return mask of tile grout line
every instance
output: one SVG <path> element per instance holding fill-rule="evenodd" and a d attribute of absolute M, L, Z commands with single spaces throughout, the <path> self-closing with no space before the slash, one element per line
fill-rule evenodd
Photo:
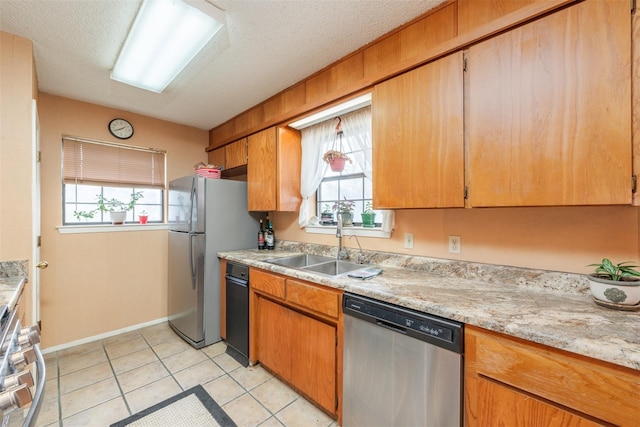
<path fill-rule="evenodd" d="M 111 358 L 109 354 L 106 349 L 106 346 L 104 340 L 101 340 L 102 347 L 105 354 L 114 378 L 115 380 L 121 396 L 124 402 L 126 407 L 129 414 L 130 415 L 132 415 L 131 409 L 127 400 L 125 396 L 119 380 L 116 373 L 112 363 Z"/>

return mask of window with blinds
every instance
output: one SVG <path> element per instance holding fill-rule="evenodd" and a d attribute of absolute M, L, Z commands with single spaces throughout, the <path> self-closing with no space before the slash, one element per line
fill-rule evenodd
<path fill-rule="evenodd" d="M 100 198 L 107 200 L 117 199 L 127 205 L 131 199 L 132 193 L 139 193 L 143 195 L 127 213 L 126 222 L 137 223 L 140 215 L 148 215 L 148 222 L 164 222 L 163 204 L 165 183 L 165 151 L 69 137 L 62 139 L 63 163 L 63 193 L 64 197 L 63 210 L 64 224 L 95 224 L 110 223 L 108 212 L 99 211 L 97 203 Z"/>

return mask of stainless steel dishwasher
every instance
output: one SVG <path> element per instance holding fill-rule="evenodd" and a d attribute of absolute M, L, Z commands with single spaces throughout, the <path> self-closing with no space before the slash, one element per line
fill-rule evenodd
<path fill-rule="evenodd" d="M 463 324 L 348 293 L 343 296 L 344 327 L 343 396 L 343 427 L 379 426 L 384 427 L 456 427 L 462 425 L 462 414 Z"/>

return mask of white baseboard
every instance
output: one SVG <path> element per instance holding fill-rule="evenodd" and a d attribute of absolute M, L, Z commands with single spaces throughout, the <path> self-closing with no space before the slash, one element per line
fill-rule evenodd
<path fill-rule="evenodd" d="M 159 319 L 131 326 L 117 330 L 71 342 L 44 349 L 42 349 L 42 353 L 45 354 L 51 353 L 80 345 L 107 338 L 124 333 L 159 324 L 168 321 L 168 317 L 164 317 Z"/>

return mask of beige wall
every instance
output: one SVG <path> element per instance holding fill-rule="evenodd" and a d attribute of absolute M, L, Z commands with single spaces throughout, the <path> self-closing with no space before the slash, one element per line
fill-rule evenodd
<path fill-rule="evenodd" d="M 554 207 L 473 209 L 397 210 L 396 223 L 391 239 L 359 238 L 363 249 L 423 256 L 581 273 L 592 269 L 585 266 L 607 257 L 616 262 L 627 261 L 639 262 L 639 208 L 627 206 L 609 207 Z M 275 213 L 274 218 L 274 228 L 279 239 L 337 245 L 337 239 L 331 235 L 309 234 L 300 230 L 297 224 L 297 214 Z M 461 254 L 448 254 L 448 235 L 461 235 Z M 404 232 L 414 233 L 414 250 L 404 249 Z M 355 239 L 344 239 L 346 246 L 357 248 Z"/>
<path fill-rule="evenodd" d="M 62 344 L 157 319 L 167 316 L 167 230 L 74 234 L 60 234 L 56 228 L 62 224 L 61 139 L 62 134 L 100 140 L 116 141 L 108 132 L 107 125 L 112 118 L 121 117 L 130 121 L 135 129 L 134 136 L 125 143 L 133 145 L 167 150 L 167 180 L 193 173 L 193 164 L 207 160 L 205 149 L 208 143 L 208 131 L 150 118 L 140 115 L 41 93 L 39 108 L 41 127 L 42 177 L 42 259 L 48 261 L 50 266 L 41 273 L 41 299 L 42 339 L 44 348 Z"/>
<path fill-rule="evenodd" d="M 25 260 L 32 266 L 32 214 L 33 208 L 31 198 L 33 148 L 32 147 L 32 99 L 37 99 L 36 87 L 37 83 L 35 68 L 33 60 L 33 49 L 31 41 L 5 32 L 0 32 L 0 261 Z M 21 320 L 26 323 L 32 323 L 32 283 L 27 283 L 20 304 Z"/>

